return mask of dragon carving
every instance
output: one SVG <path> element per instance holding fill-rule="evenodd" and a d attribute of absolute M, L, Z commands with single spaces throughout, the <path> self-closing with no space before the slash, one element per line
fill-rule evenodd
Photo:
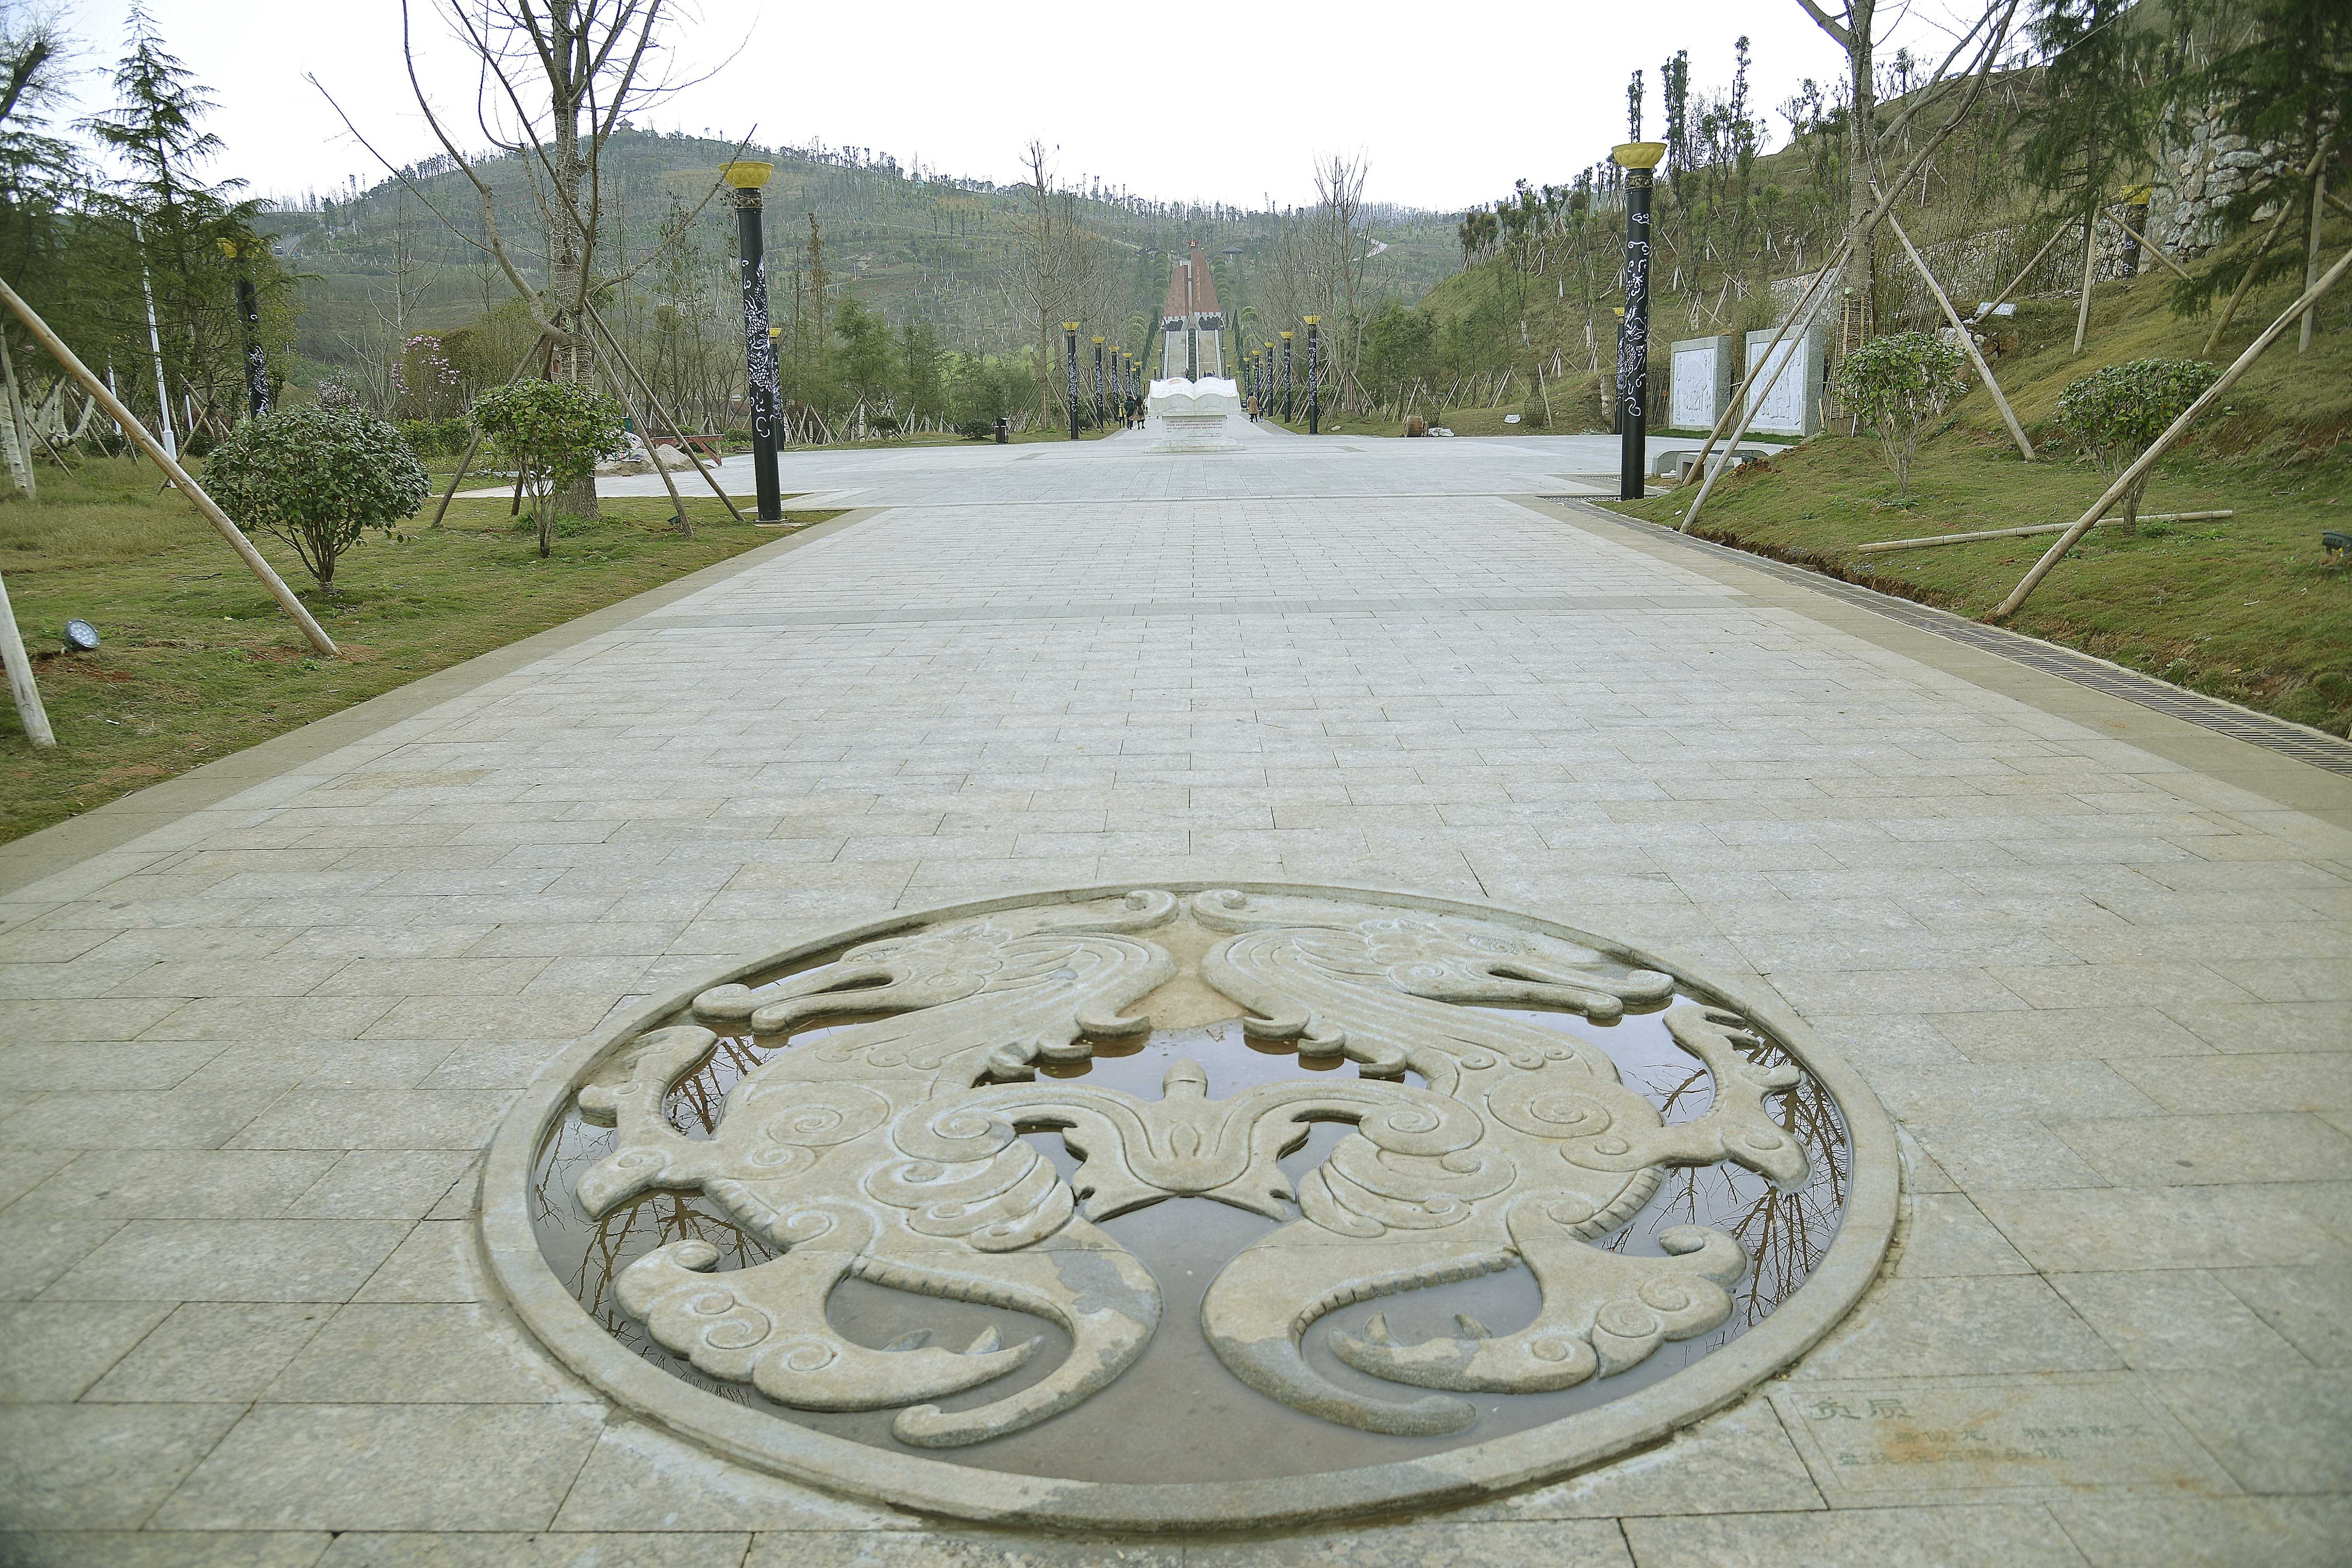
<path fill-rule="evenodd" d="M 1149 1270 L 1096 1223 L 1171 1196 L 1205 1196 L 1284 1222 L 1229 1260 L 1207 1291 L 1201 1327 L 1218 1356 L 1247 1384 L 1296 1408 L 1375 1432 L 1435 1435 L 1468 1426 L 1476 1407 L 1455 1394 L 1549 1391 L 1616 1372 L 1723 1321 L 1747 1258 L 1727 1235 L 1691 1226 L 1663 1233 L 1664 1257 L 1629 1256 L 1594 1245 L 1643 1207 L 1669 1166 L 1738 1163 L 1787 1188 L 1805 1178 L 1807 1156 L 1765 1106 L 1801 1075 L 1748 1058 L 1760 1042 L 1734 1014 L 1688 1003 L 1667 1008 L 1665 1028 L 1712 1076 L 1714 1102 L 1698 1119 L 1669 1127 L 1596 1047 L 1490 1008 L 1567 1009 L 1602 1021 L 1671 999 L 1671 978 L 1497 921 L 1286 896 L 1142 891 L 1090 904 L 1048 904 L 962 919 L 872 942 L 760 989 L 719 985 L 696 999 L 696 1024 L 646 1033 L 577 1096 L 583 1116 L 616 1128 L 613 1150 L 577 1183 L 582 1205 L 600 1215 L 648 1189 L 698 1189 L 782 1255 L 749 1268 L 711 1273 L 717 1249 L 695 1240 L 658 1247 L 620 1275 L 617 1299 L 660 1342 L 713 1377 L 748 1383 L 781 1404 L 814 1410 L 898 1409 L 893 1434 L 914 1446 L 964 1445 L 1017 1430 L 1084 1401 L 1140 1356 L 1159 1324 L 1161 1298 Z M 1362 1077 L 1279 1081 L 1215 1100 L 1198 1064 L 1177 1062 L 1158 1100 L 1034 1073 L 1152 1027 L 1146 1002 L 1209 942 L 1197 976 L 1236 1005 L 1252 1037 L 1357 1063 Z M 1522 1265 L 1542 1288 L 1542 1310 L 1527 1328 L 1400 1344 L 1380 1319 L 1329 1342 L 1344 1362 L 1381 1380 L 1438 1392 L 1403 1400 L 1369 1397 L 1317 1374 L 1301 1352 L 1304 1332 L 1339 1306 Z M 1048 1373 L 994 1400 L 947 1413 L 934 1402 L 1004 1378 L 1033 1357 L 1040 1342 L 1004 1346 L 992 1331 L 960 1352 L 910 1337 L 885 1349 L 851 1342 L 826 1320 L 827 1296 L 850 1277 L 911 1292 L 1015 1309 L 1059 1325 L 1072 1348 Z M 732 1087 L 712 1135 L 689 1138 L 669 1124 L 667 1098 L 712 1054 L 719 1027 L 763 1037 L 843 1016 L 864 1019 L 772 1053 Z M 1330 1121 L 1352 1128 L 1296 1188 L 1277 1163 Z M 1021 1134 L 1056 1131 L 1078 1164 L 1070 1179 Z"/>

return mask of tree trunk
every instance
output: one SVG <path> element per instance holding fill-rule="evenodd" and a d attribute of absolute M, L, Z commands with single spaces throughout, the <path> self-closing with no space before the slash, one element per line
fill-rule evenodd
<path fill-rule="evenodd" d="M 1875 205 L 1871 188 L 1876 162 L 1874 64 L 1873 42 L 1874 0 L 1853 0 L 1849 12 L 1847 44 L 1852 100 L 1846 134 L 1849 195 L 1849 224 L 1863 217 Z M 1855 300 L 1863 309 L 1863 319 L 1874 324 L 1879 318 L 1875 307 L 1876 268 L 1875 258 L 1876 235 L 1874 229 L 1862 237 L 1849 254 L 1841 277 L 1842 297 Z"/>

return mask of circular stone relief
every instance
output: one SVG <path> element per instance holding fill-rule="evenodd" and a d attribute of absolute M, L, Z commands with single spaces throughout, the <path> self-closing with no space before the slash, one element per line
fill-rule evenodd
<path fill-rule="evenodd" d="M 1803 1352 L 1859 1298 L 1889 1239 L 1898 1184 L 1892 1124 L 1858 1078 L 1792 1021 L 1677 964 L 1533 915 L 1412 895 L 1291 885 L 1173 885 L 1033 893 L 891 919 L 795 948 L 666 1005 L 559 1063 L 529 1090 L 493 1143 L 481 1219 L 493 1272 L 522 1317 L 557 1355 L 621 1405 L 733 1458 L 822 1486 L 929 1511 L 1061 1527 L 1196 1528 L 1292 1522 L 1466 1498 L 1558 1476 L 1651 1441 L 1727 1403 Z"/>

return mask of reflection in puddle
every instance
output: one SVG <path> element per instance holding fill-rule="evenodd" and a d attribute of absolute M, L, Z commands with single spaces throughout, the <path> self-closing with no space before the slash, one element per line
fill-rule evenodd
<path fill-rule="evenodd" d="M 546 1142 L 536 1172 L 534 1219 L 543 1253 L 584 1307 L 619 1342 L 677 1377 L 738 1405 L 875 1447 L 982 1468 L 1105 1481 L 1222 1480 L 1328 1471 L 1433 1454 L 1529 1428 L 1658 1384 L 1758 1323 L 1808 1277 L 1834 1238 L 1851 1178 L 1851 1143 L 1829 1092 L 1809 1075 L 1772 1102 L 1780 1123 L 1801 1142 L 1812 1163 L 1808 1180 L 1786 1194 L 1735 1164 L 1672 1170 L 1645 1207 L 1598 1244 L 1631 1255 L 1664 1256 L 1657 1236 L 1684 1224 L 1716 1226 L 1738 1239 L 1752 1259 L 1724 1325 L 1687 1341 L 1666 1342 L 1629 1371 L 1552 1394 L 1476 1395 L 1477 1424 L 1438 1438 L 1384 1436 L 1326 1422 L 1255 1394 L 1220 1363 L 1199 1331 L 1201 1299 L 1222 1266 L 1276 1222 L 1205 1199 L 1171 1198 L 1100 1223 L 1155 1276 L 1165 1298 L 1161 1326 L 1145 1352 L 1118 1379 L 1075 1408 L 1030 1428 L 967 1447 L 909 1450 L 890 1436 L 891 1411 L 831 1414 L 789 1409 L 740 1384 L 710 1379 L 660 1346 L 613 1300 L 613 1280 L 632 1262 L 667 1242 L 698 1238 L 718 1247 L 719 1271 L 753 1266 L 776 1255 L 700 1194 L 656 1191 L 592 1221 L 573 1196 L 577 1176 L 613 1150 L 614 1134 L 568 1111 Z M 1038 1353 L 1013 1375 L 936 1403 L 950 1411 L 992 1402 L 1047 1376 L 1067 1353 L 1069 1339 L 1056 1325 L 1010 1310 L 916 1295 L 850 1279 L 833 1291 L 826 1316 L 849 1339 L 877 1347 L 926 1330 L 942 1345 L 961 1346 L 992 1325 L 1008 1344 L 1042 1337 Z M 1330 1351 L 1334 1332 L 1360 1335 L 1377 1312 L 1402 1342 L 1454 1333 L 1457 1312 L 1505 1335 L 1533 1321 L 1541 1305 L 1533 1275 L 1519 1268 L 1358 1304 L 1323 1316 L 1306 1334 L 1305 1356 L 1330 1383 L 1390 1401 L 1419 1393 L 1356 1371 Z M 1170 1067 L 1188 1058 L 1208 1069 L 1210 1096 L 1223 1099 L 1256 1084 L 1357 1072 L 1353 1064 L 1256 1047 L 1230 1021 L 1098 1047 L 1093 1058 L 1045 1070 L 1156 1101 Z M 1509 1010 L 1508 1016 L 1599 1046 L 1670 1124 L 1695 1121 L 1714 1102 L 1709 1074 L 1666 1034 L 1661 1005 L 1603 1026 L 1577 1015 Z M 785 1038 L 729 1037 L 665 1102 L 670 1124 L 688 1137 L 709 1138 L 731 1085 L 782 1048 L 800 1048 L 862 1021 L 835 1019 Z M 1322 1163 L 1351 1127 L 1322 1121 L 1280 1163 L 1294 1183 Z M 1067 1176 L 1077 1165 L 1056 1132 L 1024 1134 Z M 1769 1045 L 1753 1058 L 1769 1065 L 1789 1059 Z"/>

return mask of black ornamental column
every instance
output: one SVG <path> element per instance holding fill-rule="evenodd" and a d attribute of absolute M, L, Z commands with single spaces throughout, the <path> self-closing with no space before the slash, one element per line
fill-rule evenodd
<path fill-rule="evenodd" d="M 1280 332 L 1281 347 L 1281 419 L 1286 424 L 1291 418 L 1293 410 L 1292 396 L 1292 349 L 1293 332 L 1284 330 Z"/>
<path fill-rule="evenodd" d="M 1616 357 L 1621 441 L 1621 500 L 1640 500 L 1646 491 L 1646 395 L 1648 298 L 1651 250 L 1651 201 L 1654 169 L 1667 150 L 1662 142 L 1632 142 L 1613 148 L 1612 156 L 1623 171 L 1626 203 L 1626 253 L 1623 279 L 1625 306 Z"/>
<path fill-rule="evenodd" d="M 723 166 L 722 176 L 733 190 L 739 229 L 739 273 L 744 317 L 749 399 L 751 417 L 757 521 L 763 522 L 782 521 L 777 449 L 780 398 L 775 343 L 771 332 L 765 278 L 761 188 L 773 172 L 772 163 L 741 160 Z"/>
<path fill-rule="evenodd" d="M 265 355 L 258 338 L 259 314 L 257 289 L 251 279 L 249 264 L 240 265 L 235 286 L 249 415 L 257 419 L 272 411 Z M 226 257 L 240 263 L 249 252 L 235 239 L 224 237 L 218 242 Z M 268 241 L 253 241 L 252 246 L 267 245 Z"/>
<path fill-rule="evenodd" d="M 1303 318 L 1307 330 L 1307 412 L 1310 435 L 1319 434 L 1318 316 L 1309 315 Z"/>
<path fill-rule="evenodd" d="M 1078 322 L 1066 321 L 1062 323 L 1065 331 L 1069 438 L 1074 441 L 1080 439 L 1079 388 L 1076 353 L 1076 334 Z"/>

